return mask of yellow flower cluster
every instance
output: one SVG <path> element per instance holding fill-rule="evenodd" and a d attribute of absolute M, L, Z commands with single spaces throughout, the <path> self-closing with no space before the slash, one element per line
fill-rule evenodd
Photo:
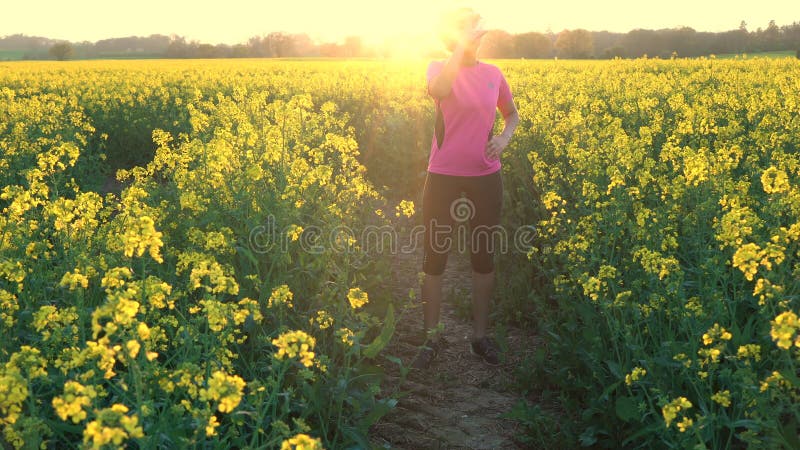
<path fill-rule="evenodd" d="M 342 343 L 350 346 L 354 346 L 354 335 L 353 331 L 346 327 L 343 327 L 335 331 L 335 335 L 341 339 Z"/>
<path fill-rule="evenodd" d="M 235 325 L 241 325 L 250 316 L 256 321 L 260 320 L 262 316 L 256 300 L 245 298 L 236 303 L 223 302 L 216 300 L 205 299 L 199 302 L 207 318 L 210 330 L 216 333 L 227 333 L 230 335 L 236 334 L 236 328 L 228 329 L 231 322 Z"/>
<path fill-rule="evenodd" d="M 84 274 L 82 274 L 80 269 L 77 268 L 70 272 L 65 273 L 60 282 L 59 285 L 63 287 L 69 287 L 69 290 L 74 290 L 79 286 L 84 289 L 88 289 L 89 278 Z"/>
<path fill-rule="evenodd" d="M 351 307 L 354 309 L 357 309 L 368 303 L 368 294 L 359 288 L 351 288 L 348 292 L 347 297 Z"/>
<path fill-rule="evenodd" d="M 14 425 L 22 414 L 22 406 L 29 396 L 29 382 L 47 376 L 46 368 L 47 363 L 38 349 L 23 344 L 20 350 L 12 354 L 8 362 L 0 367 L 0 425 Z M 13 436 L 11 429 L 6 427 L 7 437 Z"/>
<path fill-rule="evenodd" d="M 191 267 L 189 278 L 189 286 L 191 290 L 196 290 L 202 287 L 205 291 L 213 294 L 226 293 L 232 295 L 237 295 L 239 291 L 239 286 L 235 278 L 229 273 L 230 269 L 217 261 L 212 256 L 195 252 L 186 252 L 178 256 L 178 262 L 176 266 L 176 272 L 180 274 Z M 207 278 L 208 282 L 204 283 Z"/>
<path fill-rule="evenodd" d="M 115 267 L 110 269 L 109 269 L 101 280 L 101 286 L 105 288 L 109 291 L 120 288 L 124 285 L 127 280 L 131 278 L 132 272 L 128 267 Z"/>
<path fill-rule="evenodd" d="M 760 392 L 766 392 L 770 387 L 787 388 L 791 388 L 792 386 L 790 382 L 778 371 L 773 371 L 770 375 L 763 380 L 760 385 Z"/>
<path fill-rule="evenodd" d="M 549 191 L 542 196 L 541 199 L 542 204 L 544 205 L 546 209 L 551 210 L 557 208 L 557 207 L 566 203 L 557 193 L 553 191 Z"/>
<path fill-rule="evenodd" d="M 719 404 L 724 407 L 729 407 L 731 404 L 730 391 L 726 389 L 726 390 L 716 392 L 716 393 L 711 396 L 711 399 Z"/>
<path fill-rule="evenodd" d="M 731 208 L 722 218 L 719 224 L 720 232 L 716 235 L 717 239 L 723 243 L 720 248 L 724 248 L 726 245 L 737 248 L 742 245 L 744 239 L 751 235 L 753 231 L 753 225 L 758 222 L 758 218 L 750 208 L 745 206 L 737 206 Z M 727 198 L 724 202 L 727 206 Z M 719 201 L 723 203 L 723 199 Z"/>
<path fill-rule="evenodd" d="M 100 450 L 105 446 L 111 444 L 119 447 L 127 440 L 133 438 L 141 438 L 145 436 L 136 415 L 127 415 L 129 410 L 125 405 L 119 404 L 114 404 L 109 408 L 103 409 L 97 412 L 97 418 L 86 425 L 83 434 L 83 443 L 93 450 Z"/>
<path fill-rule="evenodd" d="M 584 294 L 590 298 L 595 301 L 598 300 L 599 293 L 602 285 L 602 281 L 598 278 L 593 276 L 588 276 L 582 283 Z"/>
<path fill-rule="evenodd" d="M 681 412 L 692 407 L 692 403 L 684 397 L 678 397 L 662 407 L 662 414 L 664 418 L 666 426 L 669 427 L 672 422 L 678 415 Z"/>
<path fill-rule="evenodd" d="M 285 332 L 271 341 L 279 350 L 274 354 L 277 359 L 281 360 L 285 357 L 292 358 L 298 357 L 300 361 L 304 366 L 309 367 L 313 364 L 315 354 L 313 351 L 316 341 L 313 337 L 301 330 Z"/>
<path fill-rule="evenodd" d="M 759 278 L 754 285 L 753 296 L 759 298 L 758 305 L 762 306 L 766 304 L 767 299 L 772 299 L 783 292 L 783 287 L 772 283 L 768 280 L 763 278 Z"/>
<path fill-rule="evenodd" d="M 289 308 L 293 307 L 292 301 L 293 295 L 287 284 L 283 284 L 273 289 L 271 294 L 268 300 L 268 307 L 271 308 L 274 306 L 285 305 Z"/>
<path fill-rule="evenodd" d="M 680 432 L 684 432 L 690 427 L 693 425 L 693 419 L 692 419 L 688 417 L 683 417 L 680 421 L 676 423 L 676 425 Z"/>
<path fill-rule="evenodd" d="M 332 316 L 325 310 L 318 310 L 316 317 L 310 317 L 308 322 L 312 325 L 317 322 L 317 326 L 321 329 L 327 329 L 333 324 L 334 320 Z"/>
<path fill-rule="evenodd" d="M 790 188 L 787 173 L 774 167 L 770 167 L 764 171 L 761 176 L 761 181 L 764 191 L 768 194 L 787 192 Z"/>
<path fill-rule="evenodd" d="M 737 350 L 737 358 L 742 359 L 751 358 L 756 362 L 761 360 L 761 349 L 760 345 L 756 344 L 747 344 L 740 346 Z"/>
<path fill-rule="evenodd" d="M 19 309 L 19 304 L 15 295 L 1 288 L 0 289 L 0 324 L 8 328 L 13 327 L 15 320 L 15 314 Z"/>
<path fill-rule="evenodd" d="M 279 450 L 325 450 L 321 442 L 318 438 L 314 438 L 306 434 L 301 433 L 283 441 Z"/>
<path fill-rule="evenodd" d="M 787 311 L 778 315 L 771 322 L 771 329 L 770 334 L 777 346 L 783 349 L 787 349 L 791 348 L 793 343 L 796 347 L 800 347 L 800 335 L 794 336 L 800 329 L 800 321 L 795 313 L 791 311 Z"/>
<path fill-rule="evenodd" d="M 639 381 L 642 378 L 647 374 L 646 370 L 642 368 L 637 366 L 632 370 L 630 374 L 626 374 L 625 378 L 625 382 L 628 386 L 632 385 L 635 381 Z"/>
<path fill-rule="evenodd" d="M 712 345 L 715 341 L 726 340 L 730 340 L 732 337 L 731 333 L 717 323 L 715 323 L 707 332 L 703 334 L 702 339 L 704 345 Z"/>
<path fill-rule="evenodd" d="M 204 401 L 216 401 L 218 410 L 223 413 L 228 413 L 233 411 L 239 404 L 243 395 L 243 390 L 246 384 L 244 380 L 237 375 L 228 375 L 224 372 L 219 370 L 214 372 L 208 382 L 208 387 L 200 389 L 199 394 L 200 399 Z"/>
<path fill-rule="evenodd" d="M 402 215 L 409 218 L 414 215 L 415 209 L 414 202 L 406 200 L 401 200 L 399 204 L 396 207 L 396 214 L 395 212 L 396 217 L 400 217 Z"/>
<path fill-rule="evenodd" d="M 684 176 L 686 180 L 686 184 L 692 186 L 697 186 L 702 182 L 708 180 L 709 168 L 709 162 L 707 156 L 701 152 L 687 157 L 685 161 L 684 172 Z"/>
<path fill-rule="evenodd" d="M 70 420 L 74 423 L 78 423 L 86 418 L 88 413 L 83 409 L 91 406 L 92 402 L 97 396 L 97 391 L 91 386 L 84 386 L 77 382 L 70 380 L 65 383 L 64 388 L 64 394 L 53 398 L 52 403 L 53 407 L 60 418 L 65 421 Z"/>
<path fill-rule="evenodd" d="M 658 251 L 649 249 L 645 247 L 640 247 L 633 252 L 633 258 L 639 260 L 646 273 L 657 274 L 659 280 L 662 280 L 680 266 L 678 262 L 674 257 L 664 257 L 662 253 Z"/>
<path fill-rule="evenodd" d="M 85 192 L 77 195 L 76 199 L 59 198 L 51 203 L 46 205 L 44 212 L 46 216 L 51 216 L 54 223 L 54 227 L 56 231 L 68 230 L 70 236 L 74 236 L 79 232 L 87 233 L 89 235 L 93 234 L 99 223 L 97 216 L 102 207 L 102 200 L 98 194 L 93 192 Z"/>
<path fill-rule="evenodd" d="M 122 236 L 124 248 L 124 255 L 128 257 L 137 256 L 142 256 L 145 251 L 157 262 L 162 263 L 163 259 L 160 252 L 163 243 L 161 239 L 162 233 L 155 230 L 153 219 L 148 216 L 141 216 L 134 220 L 133 224 L 128 227 Z"/>
<path fill-rule="evenodd" d="M 292 224 L 287 231 L 287 235 L 293 242 L 298 240 L 305 229 L 301 226 L 294 224 Z"/>
<path fill-rule="evenodd" d="M 213 436 L 217 434 L 216 429 L 219 427 L 220 423 L 217 418 L 213 413 L 209 418 L 205 428 L 207 438 Z"/>
<path fill-rule="evenodd" d="M 763 250 L 758 244 L 750 243 L 742 245 L 733 255 L 733 266 L 737 268 L 743 272 L 746 279 L 752 281 L 758 270 L 759 266 L 763 266 L 767 270 L 772 270 L 773 264 L 779 264 L 784 260 L 785 256 L 784 252 L 785 248 L 770 241 Z"/>

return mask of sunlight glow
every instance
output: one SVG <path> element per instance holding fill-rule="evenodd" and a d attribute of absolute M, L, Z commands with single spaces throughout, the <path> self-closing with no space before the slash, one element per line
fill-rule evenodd
<path fill-rule="evenodd" d="M 182 0 L 142 0 L 138 2 L 114 3 L 103 0 L 43 0 L 35 2 L 13 1 L 4 6 L 0 22 L 0 36 L 19 33 L 78 42 L 130 36 L 147 36 L 153 34 L 176 35 L 210 44 L 242 44 L 254 36 L 262 36 L 271 32 L 306 33 L 316 42 L 343 42 L 347 36 L 360 36 L 365 44 L 392 49 L 397 53 L 408 54 L 431 48 L 442 48 L 435 36 L 435 26 L 440 15 L 445 10 L 464 6 L 471 7 L 483 16 L 487 29 L 502 29 L 512 33 L 558 31 L 579 28 L 624 33 L 636 28 L 660 29 L 688 26 L 700 31 L 723 31 L 737 28 L 743 19 L 751 30 L 765 28 L 772 18 L 780 25 L 800 20 L 800 3 L 783 0 L 762 0 L 757 5 L 745 0 L 675 0 L 655 3 L 636 0 L 610 0 L 603 2 L 584 0 L 561 0 L 557 2 L 470 0 L 407 0 L 391 2 L 356 0 L 309 0 L 290 2 L 239 0 L 211 3 Z"/>

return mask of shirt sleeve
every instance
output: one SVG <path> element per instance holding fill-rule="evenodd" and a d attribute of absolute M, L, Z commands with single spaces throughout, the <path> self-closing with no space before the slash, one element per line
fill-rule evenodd
<path fill-rule="evenodd" d="M 513 100 L 513 97 L 508 83 L 501 71 L 500 75 L 499 90 L 497 105 L 497 107 L 503 109 L 507 104 Z"/>
<path fill-rule="evenodd" d="M 426 89 L 430 96 L 430 83 L 433 77 L 437 75 L 442 71 L 443 63 L 439 61 L 434 61 L 429 64 L 427 71 L 427 87 Z"/>

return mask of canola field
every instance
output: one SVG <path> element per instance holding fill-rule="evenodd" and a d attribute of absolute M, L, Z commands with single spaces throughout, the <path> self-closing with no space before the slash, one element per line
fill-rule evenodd
<path fill-rule="evenodd" d="M 382 352 L 394 332 L 395 310 L 415 297 L 395 298 L 385 284 L 391 279 L 391 254 L 354 231 L 389 228 L 403 232 L 421 222 L 418 210 L 433 125 L 433 104 L 425 93 L 425 61 L 359 61 L 172 60 L 2 63 L 0 69 L 0 439 L 8 448 L 369 448 L 369 430 L 397 401 L 381 389 L 382 365 L 404 363 Z M 503 227 L 531 231 L 513 250 L 498 255 L 495 322 L 534 328 L 545 343 L 514 373 L 524 395 L 510 415 L 521 423 L 519 441 L 537 448 L 800 448 L 800 253 L 800 61 L 792 59 L 496 61 L 510 81 L 521 123 L 502 159 L 505 191 Z"/>

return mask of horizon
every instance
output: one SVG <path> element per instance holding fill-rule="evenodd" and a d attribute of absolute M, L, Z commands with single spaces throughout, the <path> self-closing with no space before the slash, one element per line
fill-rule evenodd
<path fill-rule="evenodd" d="M 431 1 L 407 0 L 401 4 L 382 5 L 361 0 L 346 0 L 333 4 L 316 0 L 300 5 L 253 3 L 246 0 L 228 0 L 224 9 L 212 10 L 205 6 L 199 8 L 184 0 L 168 3 L 145 0 L 119 18 L 98 0 L 80 0 L 71 2 L 45 2 L 45 6 L 18 3 L 11 6 L 7 18 L 13 19 L 14 24 L 0 23 L 5 37 L 19 34 L 77 43 L 153 35 L 180 36 L 187 40 L 216 45 L 246 44 L 249 38 L 276 32 L 307 35 L 316 43 L 342 42 L 347 36 L 359 36 L 367 46 L 409 41 L 408 45 L 418 47 L 435 43 L 435 23 L 442 11 L 460 6 L 472 7 L 484 17 L 486 28 L 506 31 L 513 34 L 583 29 L 594 32 L 626 33 L 638 29 L 656 30 L 689 27 L 698 32 L 721 32 L 738 29 L 740 22 L 745 20 L 748 31 L 766 28 L 771 19 L 779 26 L 789 25 L 800 20 L 800 2 L 788 6 L 778 0 L 763 0 L 755 10 L 752 3 L 740 1 L 729 2 L 716 0 L 699 4 L 686 0 L 676 0 L 645 11 L 645 6 L 633 0 L 614 0 L 604 3 L 565 0 L 556 5 L 533 5 L 527 2 L 506 2 L 504 8 L 490 7 L 488 0 L 465 2 L 446 0 Z M 42 18 L 40 12 L 44 9 L 50 13 Z M 220 27 L 220 23 L 235 24 Z"/>

